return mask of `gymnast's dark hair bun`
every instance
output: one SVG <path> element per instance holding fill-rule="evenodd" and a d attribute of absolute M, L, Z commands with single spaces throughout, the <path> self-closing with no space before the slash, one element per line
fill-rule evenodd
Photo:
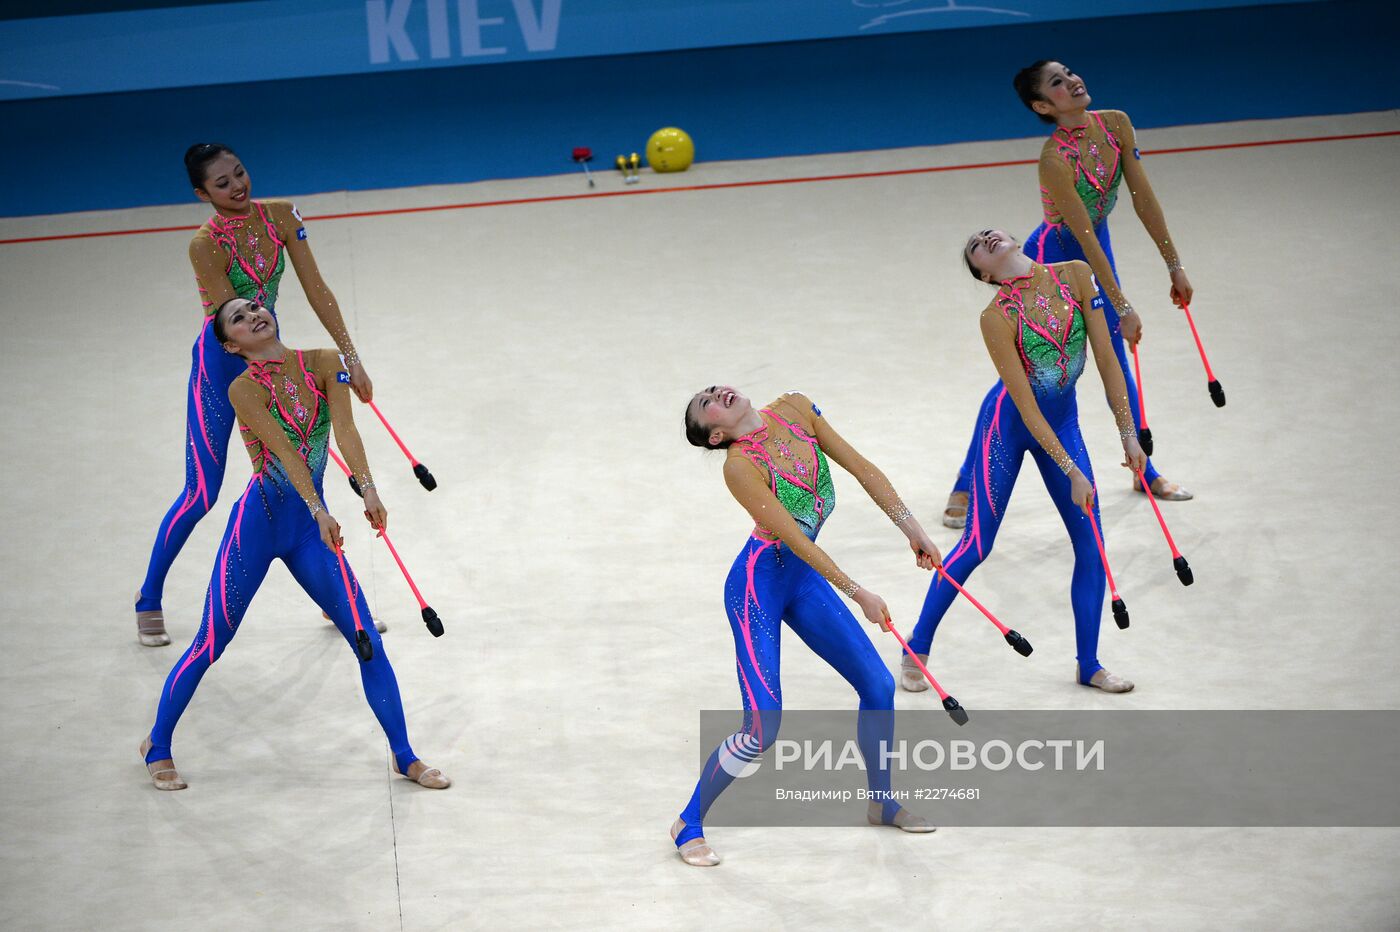
<path fill-rule="evenodd" d="M 1034 113 L 1042 122 L 1055 123 L 1056 119 L 1052 116 L 1035 112 L 1032 106 L 1034 102 L 1047 100 L 1040 92 L 1041 78 L 1045 66 L 1049 64 L 1051 60 L 1039 60 L 1018 71 L 1013 80 L 1013 87 L 1024 105 Z"/>
<path fill-rule="evenodd" d="M 197 143 L 188 148 L 184 157 L 184 161 L 190 183 L 195 188 L 204 189 L 206 169 L 210 162 L 225 154 L 236 155 L 228 146 L 220 143 Z"/>

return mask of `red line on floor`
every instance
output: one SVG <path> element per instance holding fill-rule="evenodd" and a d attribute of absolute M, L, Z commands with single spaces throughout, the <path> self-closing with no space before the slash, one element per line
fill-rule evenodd
<path fill-rule="evenodd" d="M 645 195 L 863 179 L 1031 165 L 1038 163 L 1036 159 L 1015 160 L 775 179 L 727 182 L 681 186 L 521 198 L 307 216 L 306 221 L 336 220 L 418 213 Z M 1144 151 L 1144 155 L 1162 155 L 1298 144 L 1327 142 L 1400 136 L 1398 131 L 1390 131 L 1190 146 Z M 7 245 L 91 238 L 195 231 L 198 225 L 175 226 L 64 234 L 6 239 L 0 239 L 0 245 Z"/>

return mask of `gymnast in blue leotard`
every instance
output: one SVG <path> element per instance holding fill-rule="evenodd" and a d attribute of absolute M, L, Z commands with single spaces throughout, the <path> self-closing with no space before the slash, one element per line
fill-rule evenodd
<path fill-rule="evenodd" d="M 1038 170 L 1044 221 L 1026 239 L 1024 253 L 1041 265 L 1076 260 L 1087 262 L 1095 275 L 1105 301 L 1111 343 L 1127 389 L 1132 417 L 1140 429 L 1138 390 L 1130 370 L 1125 340 L 1135 345 L 1142 334 L 1141 320 L 1121 292 L 1107 221 L 1116 204 L 1121 183 L 1127 182 L 1134 209 L 1161 255 L 1171 278 L 1170 298 L 1176 305 L 1189 304 L 1194 292 L 1168 230 L 1165 218 L 1142 164 L 1132 123 L 1122 111 L 1090 111 L 1091 98 L 1082 78 L 1058 61 L 1038 61 L 1020 71 L 1012 82 L 1023 103 L 1044 121 L 1057 127 L 1042 148 Z M 944 512 L 944 524 L 957 529 L 964 525 L 972 469 L 978 454 L 975 435 Z M 1150 459 L 1144 474 L 1153 495 L 1163 500 L 1182 501 L 1192 498 L 1191 492 L 1162 476 Z M 1142 489 L 1135 477 L 1134 488 Z"/>
<path fill-rule="evenodd" d="M 185 446 L 186 486 L 169 507 L 158 528 L 145 575 L 134 601 L 139 641 L 145 646 L 169 645 L 162 609 L 163 587 L 170 568 L 197 523 L 211 510 L 219 493 L 227 463 L 227 449 L 234 421 L 227 388 L 246 367 L 242 359 L 225 351 L 211 335 L 213 310 L 235 297 L 248 298 L 273 311 L 289 259 L 311 305 L 345 359 L 353 390 L 364 402 L 372 398 L 372 385 L 355 351 L 336 299 L 321 277 L 298 210 L 288 201 L 252 201 L 250 176 L 232 149 L 219 144 L 197 144 L 186 151 L 185 166 L 196 195 L 216 210 L 190 241 L 189 254 L 206 319 L 193 346 L 188 390 Z"/>
<path fill-rule="evenodd" d="M 784 623 L 852 685 L 859 696 L 858 743 L 867 763 L 872 800 L 866 817 L 873 824 L 889 824 L 910 832 L 930 832 L 933 827 L 889 798 L 890 776 L 878 743 L 892 740 L 893 678 L 837 590 L 858 603 L 869 622 L 887 626 L 890 617 L 883 600 L 848 577 L 814 541 L 836 504 L 829 457 L 855 476 L 876 503 L 904 533 L 920 567 L 931 570 L 941 555 L 880 470 L 844 441 L 807 397 L 791 392 L 760 411 L 731 386 L 713 386 L 693 396 L 685 412 L 687 438 L 698 447 L 728 450 L 724 470 L 727 487 L 757 523 L 726 578 L 725 598 L 736 647 L 736 663 L 745 716 L 743 730 L 727 738 L 704 765 L 693 795 L 670 831 L 682 859 L 695 866 L 714 866 L 721 860 L 704 839 L 702 819 L 716 797 L 777 738 L 783 699 L 779 677 L 780 623 Z"/>
<path fill-rule="evenodd" d="M 1026 257 L 1007 233 L 990 229 L 970 237 L 964 254 L 970 272 L 981 281 L 999 284 L 998 292 L 980 316 L 984 341 L 1001 378 L 981 407 L 975 436 L 976 454 L 969 479 L 971 494 L 969 515 L 962 537 L 944 564 L 945 571 L 961 585 L 990 553 L 1026 453 L 1032 456 L 1070 537 L 1074 555 L 1070 594 L 1076 633 L 1078 683 L 1112 692 L 1127 692 L 1134 684 L 1102 668 L 1096 653 L 1106 582 L 1088 513 L 1098 514 L 1092 469 L 1079 427 L 1075 388 L 1091 349 L 1122 439 L 1126 466 L 1140 470 L 1145 460 L 1128 407 L 1128 393 L 1115 358 L 1096 285 L 1087 264 L 1077 261 L 1041 265 Z M 908 641 L 911 651 L 926 658 L 935 632 L 957 591 L 939 576 L 932 581 L 918 622 Z M 929 688 L 915 666 L 906 657 L 900 684 L 911 692 Z"/>
<path fill-rule="evenodd" d="M 366 517 L 375 528 L 384 528 L 388 515 L 377 493 L 351 412 L 349 374 L 334 350 L 293 351 L 281 344 L 272 312 L 248 299 L 236 298 L 222 305 L 211 323 L 211 334 L 223 348 L 247 361 L 247 370 L 234 380 L 228 391 L 244 445 L 252 459 L 254 475 L 234 505 L 216 557 L 197 635 L 170 672 L 161 691 L 155 723 L 140 750 L 157 787 L 166 791 L 186 788 L 171 759 L 172 734 L 203 676 L 228 646 L 274 559 L 281 559 L 304 590 L 316 601 L 354 648 L 357 613 L 372 646 L 372 658 L 359 664 L 364 692 L 389 741 L 395 770 L 424 786 L 443 789 L 451 783 L 440 771 L 419 761 L 410 746 L 397 682 L 355 576 L 339 559 L 340 527 L 323 505 L 322 487 L 331 431 L 363 494 Z"/>

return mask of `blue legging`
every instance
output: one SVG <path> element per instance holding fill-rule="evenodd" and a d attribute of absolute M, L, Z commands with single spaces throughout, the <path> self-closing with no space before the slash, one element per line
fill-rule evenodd
<path fill-rule="evenodd" d="M 1082 684 L 1102 667 L 1097 658 L 1098 635 L 1106 584 L 1104 571 L 1088 517 L 1071 499 L 1069 478 L 1032 437 L 1004 386 L 999 381 L 982 405 L 974 438 L 978 457 L 972 469 L 968 520 L 961 539 L 944 563 L 945 571 L 961 585 L 990 553 L 1026 453 L 1030 452 L 1069 534 L 1075 556 L 1070 592 L 1075 623 L 1077 656 Z M 1072 390 L 1057 399 L 1039 401 L 1042 413 L 1055 431 L 1058 440 L 1092 484 L 1094 475 L 1077 420 L 1077 405 Z M 935 574 L 908 645 L 917 653 L 927 654 L 938 626 L 957 591 Z M 1099 516 L 1097 498 L 1094 507 L 1095 521 Z"/>
<path fill-rule="evenodd" d="M 879 762 L 868 768 L 868 786 L 883 802 L 885 821 L 892 819 L 900 806 L 889 799 L 890 774 L 879 751 L 880 742 L 893 743 L 893 678 L 858 621 L 825 579 L 781 544 L 751 537 L 736 559 L 726 581 L 725 596 L 736 645 L 736 660 L 745 716 L 743 730 L 722 742 L 704 765 L 692 797 L 680 816 L 686 825 L 676 839 L 677 846 L 703 835 L 702 821 L 711 804 L 732 781 L 735 774 L 775 742 L 781 721 L 782 696 L 780 681 L 780 623 L 785 621 L 797 636 L 856 689 L 862 714 L 858 715 L 857 740 L 864 760 Z"/>
<path fill-rule="evenodd" d="M 236 633 L 243 616 L 274 559 L 282 559 L 298 583 L 331 618 L 354 650 L 355 632 L 353 617 L 336 557 L 321 541 L 318 528 L 301 499 L 283 476 L 256 475 L 234 507 L 217 555 L 198 633 L 168 676 L 161 694 L 147 762 L 171 758 L 172 733 L 207 669 L 219 658 Z M 401 773 L 416 759 L 408 742 L 405 719 L 396 678 L 357 581 L 349 572 L 361 622 L 373 646 L 373 658 L 367 663 L 357 661 L 366 698 L 385 732 Z"/>
<path fill-rule="evenodd" d="M 196 525 L 212 508 L 218 496 L 227 462 L 227 451 L 236 416 L 228 396 L 229 385 L 247 368 L 243 359 L 224 350 L 213 334 L 212 318 L 207 318 L 192 348 L 192 361 L 188 390 L 186 435 L 185 439 L 186 477 L 185 488 L 170 507 L 159 526 L 136 607 L 137 612 L 160 609 L 165 581 L 171 566 Z"/>
<path fill-rule="evenodd" d="M 1052 263 L 1074 260 L 1087 261 L 1082 248 L 1071 232 L 1061 225 L 1051 226 L 1042 223 L 1028 238 L 1023 247 L 1024 254 L 1040 263 Z M 1141 429 L 1138 391 L 1131 369 L 1128 351 L 1121 334 L 1119 318 L 1107 296 L 1101 289 L 1099 295 L 1102 299 L 1113 347 L 1124 376 L 1134 425 Z M 975 431 L 953 489 L 954 492 L 969 492 L 970 473 L 977 461 L 978 451 L 978 435 Z M 1117 277 L 1116 268 L 1107 221 L 1096 228 L 1097 239 Z M 1149 458 L 1143 475 L 1150 486 L 1160 475 Z M 989 392 L 986 398 L 991 399 L 1002 387 L 999 381 Z"/>

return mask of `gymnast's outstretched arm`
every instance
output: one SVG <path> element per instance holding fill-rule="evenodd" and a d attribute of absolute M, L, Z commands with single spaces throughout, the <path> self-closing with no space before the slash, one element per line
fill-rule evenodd
<path fill-rule="evenodd" d="M 805 535 L 795 520 L 779 501 L 758 467 L 744 456 L 730 455 L 724 464 L 724 477 L 728 488 L 733 496 L 748 512 L 759 526 L 772 532 L 800 558 L 831 583 L 834 588 L 853 598 L 859 586 L 841 570 L 827 553 Z"/>
<path fill-rule="evenodd" d="M 1132 158 L 1123 158 L 1123 171 L 1132 199 L 1135 211 L 1152 239 L 1166 265 L 1173 282 L 1172 297 L 1178 304 L 1189 303 L 1193 296 L 1192 289 L 1181 264 L 1179 256 L 1171 239 L 1163 212 L 1140 160 L 1134 129 L 1127 115 L 1120 111 L 1104 111 L 1100 113 L 1109 129 L 1119 138 L 1123 153 L 1131 153 Z"/>
<path fill-rule="evenodd" d="M 336 299 L 322 277 L 306 236 L 303 222 L 294 205 L 286 201 L 268 201 L 264 203 L 284 241 L 299 281 L 310 305 L 345 359 L 351 378 L 351 386 L 363 402 L 372 399 L 372 384 L 363 369 Z"/>
<path fill-rule="evenodd" d="M 1080 246 L 1101 286 L 1119 316 L 1124 317 L 1135 312 L 1121 291 L 1112 266 L 1097 237 L 1093 222 L 1077 191 L 1073 168 L 1051 147 L 1047 147 L 1041 156 L 1039 167 L 1040 182 Z"/>
<path fill-rule="evenodd" d="M 330 417 L 336 443 L 352 473 L 364 498 L 366 516 L 374 527 L 382 529 L 386 526 L 387 512 L 380 500 L 370 470 L 362 441 L 354 421 L 349 386 L 337 377 L 342 370 L 336 352 L 331 350 L 318 350 L 311 353 L 311 370 L 321 376 L 324 381 Z"/>
<path fill-rule="evenodd" d="M 211 314 L 229 300 L 238 297 L 227 275 L 229 255 L 202 229 L 190 242 L 188 254 L 207 313 Z"/>
<path fill-rule="evenodd" d="M 799 418 L 799 422 L 818 442 L 831 459 L 855 476 L 872 500 L 908 538 L 922 568 L 931 569 L 934 563 L 941 563 L 941 555 L 883 472 L 842 437 L 807 396 L 798 392 L 785 393 L 780 401 Z M 930 558 L 927 562 L 921 558 L 925 555 Z"/>
<path fill-rule="evenodd" d="M 1109 329 L 1101 314 L 1083 314 L 1089 342 L 1124 449 L 1130 467 L 1137 471 L 1145 469 L 1146 457 L 1139 445 L 1123 371 L 1113 348 Z M 1090 268 L 1081 261 L 1076 260 L 1064 264 L 1073 290 L 1082 307 L 1088 307 L 1097 294 Z"/>

